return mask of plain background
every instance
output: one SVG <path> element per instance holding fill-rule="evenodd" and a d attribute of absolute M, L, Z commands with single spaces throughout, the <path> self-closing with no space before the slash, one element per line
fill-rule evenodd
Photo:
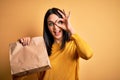
<path fill-rule="evenodd" d="M 0 80 L 10 80 L 11 78 L 10 72 L 9 53 L 9 43 L 16 42 L 19 38 L 28 36 L 32 37 L 36 36 L 40 36 L 42 35 L 43 27 L 43 23 L 44 15 L 47 9 L 54 7 L 57 7 L 61 9 L 64 9 L 66 12 L 71 11 L 71 17 L 70 19 L 73 26 L 76 30 L 76 31 L 91 47 L 93 49 L 94 55 L 91 59 L 86 61 L 86 60 L 81 59 L 80 70 L 80 76 L 81 80 L 120 80 L 120 29 L 120 1 L 118 0 L 68 0 L 70 1 L 64 0 L 0 0 Z"/>

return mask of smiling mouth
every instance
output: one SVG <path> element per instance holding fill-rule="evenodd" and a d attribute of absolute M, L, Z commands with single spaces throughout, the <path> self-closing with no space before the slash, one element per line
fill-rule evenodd
<path fill-rule="evenodd" d="M 59 31 L 53 31 L 56 36 L 59 36 L 61 32 L 61 30 L 57 30 Z"/>

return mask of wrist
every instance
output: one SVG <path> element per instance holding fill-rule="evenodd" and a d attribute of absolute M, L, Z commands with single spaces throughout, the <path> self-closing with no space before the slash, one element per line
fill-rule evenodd
<path fill-rule="evenodd" d="M 69 31 L 71 35 L 74 34 L 75 34 L 75 30 L 71 27 L 69 30 Z"/>

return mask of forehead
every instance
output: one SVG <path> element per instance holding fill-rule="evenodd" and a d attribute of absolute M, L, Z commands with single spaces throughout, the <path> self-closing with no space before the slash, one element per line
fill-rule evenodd
<path fill-rule="evenodd" d="M 52 14 L 48 17 L 47 21 L 51 21 L 54 22 L 60 17 L 56 16 L 58 15 Z"/>

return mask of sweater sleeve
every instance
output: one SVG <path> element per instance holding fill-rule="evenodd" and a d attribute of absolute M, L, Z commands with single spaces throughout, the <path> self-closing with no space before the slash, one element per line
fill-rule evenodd
<path fill-rule="evenodd" d="M 86 42 L 82 39 L 80 37 L 78 34 L 72 34 L 71 37 L 71 39 L 73 39 L 76 45 L 76 49 L 79 56 L 82 58 L 87 60 L 91 58 L 93 54 L 92 50 L 91 49 Z"/>

